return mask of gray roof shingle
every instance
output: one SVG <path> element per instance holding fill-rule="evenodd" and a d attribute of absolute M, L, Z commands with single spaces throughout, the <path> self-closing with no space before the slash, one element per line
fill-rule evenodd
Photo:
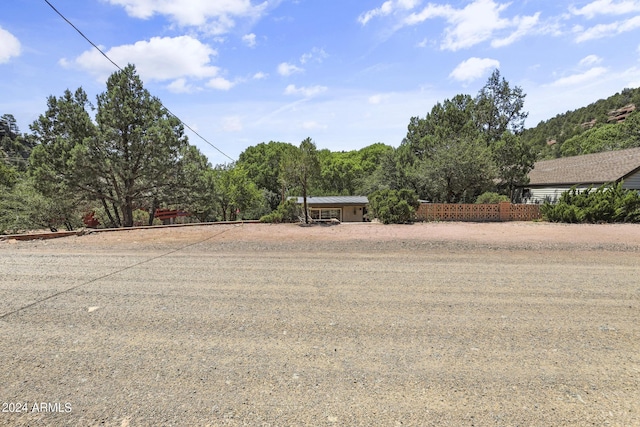
<path fill-rule="evenodd" d="M 558 184 L 563 185 L 586 184 L 600 184 L 610 182 L 615 182 L 631 174 L 640 168 L 640 148 L 634 148 L 625 150 L 611 151 L 535 162 L 534 168 L 529 174 L 530 181 L 529 186 Z"/>
<path fill-rule="evenodd" d="M 315 205 L 337 206 L 344 205 L 364 205 L 368 204 L 368 198 L 365 196 L 330 196 L 326 197 L 307 197 L 307 203 Z M 297 197 L 297 201 L 300 205 L 304 202 L 302 197 Z"/>

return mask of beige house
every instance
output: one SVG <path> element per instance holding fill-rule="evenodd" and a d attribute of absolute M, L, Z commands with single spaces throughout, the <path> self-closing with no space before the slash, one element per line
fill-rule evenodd
<path fill-rule="evenodd" d="M 560 195 L 575 185 L 579 191 L 592 187 L 598 187 L 607 183 L 615 183 L 623 181 L 623 187 L 640 191 L 640 148 L 633 148 L 624 150 L 610 151 L 536 162 L 533 169 L 529 174 L 530 183 L 523 187 L 523 200 L 529 203 L 542 203 L 546 201 L 554 202 L 559 199 Z"/>
<path fill-rule="evenodd" d="M 364 196 L 330 196 L 326 197 L 307 197 L 307 204 L 311 218 L 315 220 L 328 220 L 335 219 L 341 222 L 362 222 L 367 220 L 366 213 L 367 215 L 368 198 Z M 303 197 L 297 197 L 297 203 L 303 206 Z"/>

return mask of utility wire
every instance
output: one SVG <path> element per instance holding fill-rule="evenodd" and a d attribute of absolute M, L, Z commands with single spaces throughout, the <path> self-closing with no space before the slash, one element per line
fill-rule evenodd
<path fill-rule="evenodd" d="M 120 268 L 113 272 L 102 275 L 93 279 L 88 280 L 72 287 L 56 292 L 46 297 L 42 298 L 13 310 L 0 315 L 0 320 L 4 320 L 11 315 L 18 313 L 46 301 L 68 293 L 74 290 L 113 276 L 136 267 L 181 251 L 187 248 L 204 243 L 216 237 L 233 230 L 233 228 L 228 228 L 226 229 L 192 243 L 187 244 L 161 254 L 135 263 L 131 265 Z"/>
<path fill-rule="evenodd" d="M 124 70 L 115 62 L 102 50 L 94 43 L 79 29 L 56 8 L 53 6 L 49 0 L 44 0 L 56 13 L 74 29 L 90 44 L 99 52 L 120 71 L 124 72 Z M 235 160 L 206 139 L 181 119 L 168 108 L 160 102 L 163 108 L 165 108 L 167 112 L 178 120 L 188 129 L 199 138 L 217 151 L 224 156 L 229 159 L 233 162 Z"/>

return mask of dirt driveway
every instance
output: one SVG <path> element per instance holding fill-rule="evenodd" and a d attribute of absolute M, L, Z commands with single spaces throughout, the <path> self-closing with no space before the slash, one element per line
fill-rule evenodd
<path fill-rule="evenodd" d="M 432 223 L 398 226 L 372 224 L 302 227 L 295 225 L 225 225 L 102 233 L 45 241 L 0 243 L 0 425 L 12 426 L 302 426 L 306 425 L 417 426 L 640 426 L 640 226 L 630 225 L 563 225 L 540 223 Z"/>

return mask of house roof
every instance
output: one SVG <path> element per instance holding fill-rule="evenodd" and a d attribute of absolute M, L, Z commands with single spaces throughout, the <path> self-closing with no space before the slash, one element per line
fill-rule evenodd
<path fill-rule="evenodd" d="M 315 205 L 337 206 L 344 205 L 364 205 L 368 204 L 368 198 L 365 196 L 330 196 L 326 197 L 307 197 L 307 203 Z M 297 197 L 297 203 L 303 204 L 303 197 Z"/>
<path fill-rule="evenodd" d="M 552 185 L 599 184 L 618 181 L 627 177 L 640 169 L 640 148 L 634 148 L 625 150 L 611 151 L 536 162 L 533 169 L 529 174 L 529 186 Z"/>

